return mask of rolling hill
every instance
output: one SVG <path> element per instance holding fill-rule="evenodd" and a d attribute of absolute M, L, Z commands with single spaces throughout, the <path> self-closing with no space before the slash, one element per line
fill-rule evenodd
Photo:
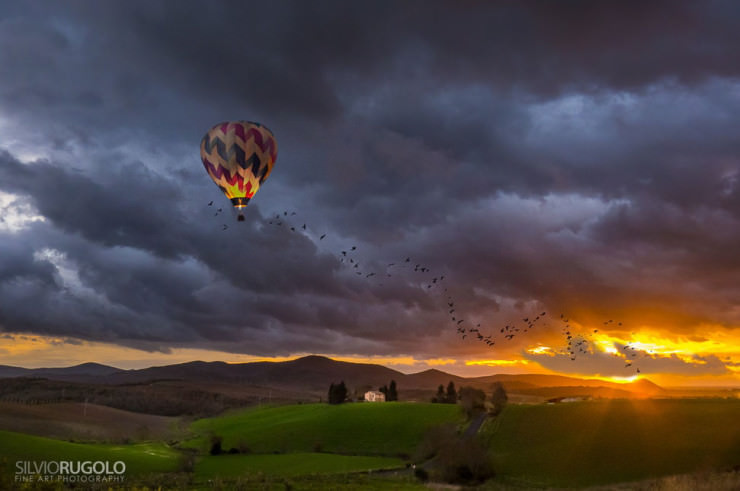
<path fill-rule="evenodd" d="M 586 379 L 556 375 L 530 374 L 508 375 L 499 374 L 481 377 L 466 378 L 433 369 L 411 374 L 407 374 L 376 364 L 344 362 L 321 356 L 312 355 L 283 362 L 257 362 L 233 364 L 222 362 L 206 362 L 200 361 L 130 370 L 125 370 L 95 363 L 89 363 L 63 368 L 45 368 L 29 369 L 0 365 L 0 378 L 25 377 L 119 385 L 167 381 L 214 382 L 289 388 L 301 387 L 308 390 L 325 390 L 329 383 L 344 380 L 348 386 L 376 386 L 387 384 L 392 379 L 405 388 L 412 389 L 435 389 L 439 384 L 446 385 L 451 381 L 458 385 L 472 385 L 478 387 L 489 387 L 496 382 L 501 382 L 510 390 L 528 390 L 546 387 L 606 387 L 631 392 L 660 393 L 663 389 L 644 378 L 632 384 L 623 384 L 595 379 Z"/>
<path fill-rule="evenodd" d="M 82 382 L 95 381 L 103 377 L 107 377 L 124 370 L 101 364 L 89 362 L 69 367 L 28 369 L 19 367 L 0 365 L 0 378 L 24 377 L 45 378 L 56 380 L 75 381 Z"/>
<path fill-rule="evenodd" d="M 645 379 L 630 383 L 617 383 L 601 380 L 539 374 L 499 375 L 465 378 L 434 369 L 408 374 L 375 364 L 345 362 L 314 355 L 283 362 L 259 362 L 235 364 L 197 361 L 135 370 L 125 370 L 94 363 L 87 363 L 71 367 L 27 369 L 0 365 L 0 401 L 88 401 L 125 410 L 165 415 L 202 413 L 213 414 L 223 409 L 267 401 L 278 402 L 317 402 L 325 397 L 329 385 L 343 380 L 350 390 L 350 396 L 356 396 L 396 380 L 401 400 L 429 401 L 440 384 L 446 387 L 451 380 L 458 388 L 467 385 L 489 391 L 495 382 L 502 383 L 514 402 L 541 402 L 548 399 L 568 397 L 615 398 L 670 397 L 671 393 Z"/>

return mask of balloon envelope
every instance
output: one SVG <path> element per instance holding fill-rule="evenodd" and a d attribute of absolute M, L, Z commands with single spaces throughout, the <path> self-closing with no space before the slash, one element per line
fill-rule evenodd
<path fill-rule="evenodd" d="M 271 131 L 260 123 L 245 121 L 222 122 L 209 130 L 201 141 L 200 149 L 203 165 L 211 178 L 238 209 L 244 208 L 270 174 L 277 156 L 277 147 L 275 139 Z"/>

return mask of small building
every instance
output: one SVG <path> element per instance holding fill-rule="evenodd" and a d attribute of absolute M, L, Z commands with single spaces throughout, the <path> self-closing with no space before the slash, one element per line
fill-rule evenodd
<path fill-rule="evenodd" d="M 386 395 L 381 392 L 377 391 L 367 391 L 364 395 L 364 400 L 368 402 L 385 402 L 386 399 L 385 396 Z"/>

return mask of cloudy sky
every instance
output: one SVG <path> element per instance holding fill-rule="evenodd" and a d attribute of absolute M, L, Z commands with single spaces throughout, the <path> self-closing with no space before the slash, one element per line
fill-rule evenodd
<path fill-rule="evenodd" d="M 740 50 L 740 6 L 735 2 L 340 2 L 166 2 L 5 2 L 0 12 L 0 364 L 33 367 L 96 361 L 127 368 L 200 359 L 236 361 L 289 358 L 308 353 L 382 363 L 408 372 L 432 367 L 463 374 L 542 372 L 625 378 L 641 374 L 665 383 L 740 383 Z M 236 223 L 226 199 L 206 175 L 199 157 L 200 138 L 216 122 L 243 119 L 262 122 L 275 133 L 279 151 L 274 171 L 247 208 L 247 221 Z"/>

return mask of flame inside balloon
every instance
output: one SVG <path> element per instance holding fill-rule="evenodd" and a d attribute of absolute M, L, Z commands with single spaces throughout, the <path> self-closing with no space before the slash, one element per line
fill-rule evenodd
<path fill-rule="evenodd" d="M 202 139 L 200 147 L 201 158 L 204 166 L 210 177 L 231 201 L 233 206 L 239 211 L 239 221 L 244 219 L 242 211 L 269 175 L 277 157 L 277 144 L 272 132 L 260 123 L 245 121 L 222 122 L 210 129 Z"/>

